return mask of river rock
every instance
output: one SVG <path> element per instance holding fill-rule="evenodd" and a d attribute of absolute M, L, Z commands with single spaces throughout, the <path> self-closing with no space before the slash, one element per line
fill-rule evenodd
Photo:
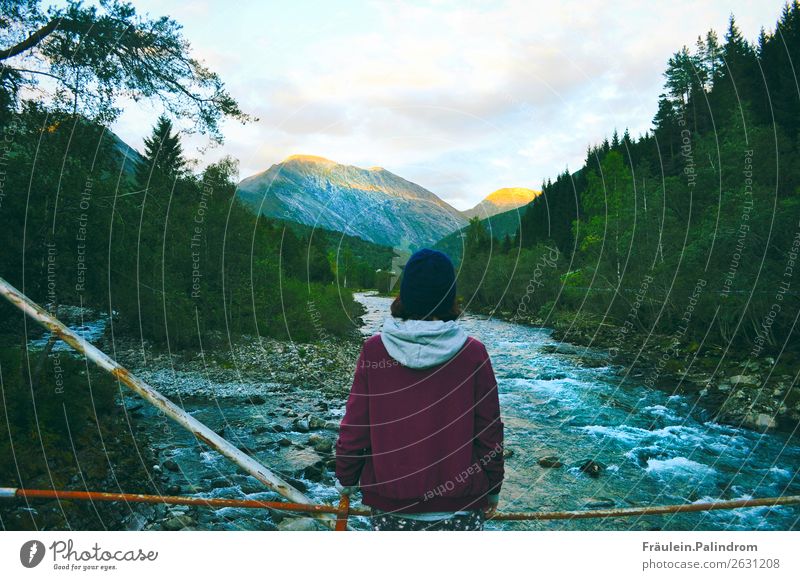
<path fill-rule="evenodd" d="M 736 375 L 729 378 L 728 381 L 731 385 L 736 386 L 740 385 L 747 386 L 755 386 L 759 384 L 759 381 L 756 377 L 748 375 Z"/>
<path fill-rule="evenodd" d="M 294 430 L 303 433 L 307 433 L 310 429 L 309 420 L 304 418 L 294 420 L 293 424 Z"/>
<path fill-rule="evenodd" d="M 601 474 L 607 467 L 602 463 L 591 459 L 585 461 L 581 464 L 579 468 L 581 472 L 585 473 L 591 477 L 598 478 Z"/>
<path fill-rule="evenodd" d="M 281 448 L 281 465 L 285 467 L 286 471 L 297 472 L 304 470 L 309 467 L 317 464 L 321 462 L 322 458 L 317 452 L 312 449 L 306 448 L 297 449 L 293 447 Z"/>
<path fill-rule="evenodd" d="M 616 505 L 615 501 L 613 499 L 602 497 L 597 498 L 589 498 L 584 505 L 585 508 L 589 509 L 606 508 L 610 508 Z"/>
<path fill-rule="evenodd" d="M 506 459 L 510 458 L 514 456 L 514 450 L 510 448 L 504 447 L 503 452 L 503 458 Z"/>
<path fill-rule="evenodd" d="M 147 523 L 147 518 L 143 515 L 139 513 L 133 513 L 127 521 L 125 526 L 125 530 L 130 531 L 142 531 Z"/>
<path fill-rule="evenodd" d="M 266 403 L 266 399 L 263 396 L 259 395 L 255 395 L 249 398 L 252 405 L 262 405 Z"/>
<path fill-rule="evenodd" d="M 284 476 L 284 479 L 293 487 L 302 492 L 306 492 L 308 489 L 308 485 L 301 480 L 293 477 Z"/>
<path fill-rule="evenodd" d="M 753 428 L 759 430 L 772 430 L 777 428 L 778 424 L 776 418 L 765 413 L 749 413 L 745 419 L 745 423 L 750 425 Z"/>
<path fill-rule="evenodd" d="M 313 518 L 286 518 L 277 525 L 278 529 L 282 531 L 317 531 L 321 529 L 317 523 Z"/>
<path fill-rule="evenodd" d="M 537 462 L 539 466 L 546 468 L 558 468 L 563 466 L 563 464 L 558 457 L 552 455 L 539 458 Z"/>
<path fill-rule="evenodd" d="M 322 419 L 317 417 L 312 416 L 308 418 L 309 429 L 321 429 L 325 427 L 326 421 Z"/>
<path fill-rule="evenodd" d="M 171 459 L 167 459 L 167 460 L 163 462 L 163 467 L 168 470 L 173 472 L 177 472 L 181 471 L 179 466 L 175 461 Z"/>
<path fill-rule="evenodd" d="M 316 482 L 322 482 L 326 475 L 327 475 L 325 466 L 323 462 L 318 463 L 307 467 L 303 470 L 303 477 L 308 480 Z"/>
<path fill-rule="evenodd" d="M 284 437 L 284 438 L 279 439 L 277 442 L 279 446 L 284 447 L 288 447 L 292 445 L 292 443 L 290 439 Z"/>
<path fill-rule="evenodd" d="M 193 517 L 184 514 L 184 515 L 173 516 L 163 523 L 163 529 L 170 531 L 175 531 L 183 529 L 187 527 L 194 527 L 197 523 Z"/>
<path fill-rule="evenodd" d="M 333 444 L 330 440 L 323 437 L 317 434 L 313 434 L 308 438 L 308 443 L 317 453 L 327 454 L 331 452 L 333 448 Z"/>
<path fill-rule="evenodd" d="M 286 518 L 285 513 L 280 510 L 268 509 L 268 513 L 269 513 L 272 520 L 275 524 L 279 524 Z"/>

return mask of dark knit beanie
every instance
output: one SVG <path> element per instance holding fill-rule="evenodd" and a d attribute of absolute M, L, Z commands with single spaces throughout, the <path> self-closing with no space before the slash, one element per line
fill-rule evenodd
<path fill-rule="evenodd" d="M 404 267 L 400 287 L 400 299 L 406 312 L 419 317 L 435 316 L 440 317 L 450 312 L 456 295 L 456 279 L 454 266 L 446 254 L 439 251 L 424 248 L 413 254 Z"/>

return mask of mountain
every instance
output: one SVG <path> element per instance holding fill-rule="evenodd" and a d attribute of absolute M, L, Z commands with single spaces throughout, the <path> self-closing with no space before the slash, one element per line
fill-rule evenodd
<path fill-rule="evenodd" d="M 497 243 L 503 241 L 506 235 L 513 239 L 516 234 L 522 218 L 528 206 L 523 206 L 502 213 L 498 213 L 487 218 L 480 220 L 487 231 Z M 463 228 L 449 234 L 437 242 L 433 247 L 447 254 L 455 261 L 460 261 L 463 250 L 463 241 L 462 236 L 467 228 Z"/>
<path fill-rule="evenodd" d="M 432 244 L 449 233 L 466 225 L 467 221 L 461 213 L 431 192 L 380 167 L 366 169 L 342 164 L 320 157 L 305 155 L 294 155 L 262 172 L 245 179 L 238 185 L 238 194 L 241 200 L 255 211 L 267 216 L 330 229 L 358 236 L 368 241 L 394 247 L 417 248 Z"/>
<path fill-rule="evenodd" d="M 476 216 L 482 219 L 513 210 L 523 206 L 529 203 L 542 192 L 525 188 L 514 187 L 516 188 L 505 188 L 499 189 L 488 196 L 473 208 L 462 212 L 465 217 L 470 218 Z"/>

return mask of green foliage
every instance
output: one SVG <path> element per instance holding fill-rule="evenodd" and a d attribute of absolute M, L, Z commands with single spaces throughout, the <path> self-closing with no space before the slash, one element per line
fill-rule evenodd
<path fill-rule="evenodd" d="M 0 428 L 4 434 L 0 441 L 0 473 L 4 473 L 4 485 L 17 486 L 64 488 L 72 476 L 83 469 L 87 477 L 104 476 L 107 463 L 103 455 L 101 436 L 108 434 L 115 409 L 116 386 L 108 374 L 92 371 L 87 373 L 86 362 L 61 353 L 54 353 L 40 367 L 42 351 L 21 351 L 17 348 L 2 348 L 0 352 Z M 75 448 L 89 449 L 83 457 L 76 457 Z"/>
<path fill-rule="evenodd" d="M 245 121 L 250 119 L 227 92 L 219 76 L 191 57 L 191 47 L 181 33 L 181 25 L 167 17 L 153 19 L 138 15 L 132 5 L 118 0 L 101 0 L 98 6 L 85 6 L 81 1 L 69 0 L 62 5 L 45 7 L 37 0 L 2 0 L 0 35 L 0 104 L 6 113 L 16 108 L 22 87 L 47 89 L 52 106 L 103 124 L 111 123 L 120 113 L 114 102 L 123 95 L 136 101 L 145 98 L 156 98 L 172 116 L 187 119 L 199 132 L 208 132 L 217 142 L 222 140 L 219 124 L 224 117 Z"/>

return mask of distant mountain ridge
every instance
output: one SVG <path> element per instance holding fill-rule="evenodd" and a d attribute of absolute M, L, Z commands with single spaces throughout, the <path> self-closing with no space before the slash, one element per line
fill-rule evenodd
<path fill-rule="evenodd" d="M 380 167 L 366 169 L 342 164 L 320 157 L 308 155 L 293 155 L 265 171 L 247 178 L 239 183 L 238 194 L 241 200 L 255 211 L 267 216 L 330 229 L 361 237 L 366 240 L 387 246 L 414 248 L 431 245 L 448 234 L 466 225 L 467 221 L 463 214 L 426 189 Z"/>
<path fill-rule="evenodd" d="M 541 191 L 518 187 L 504 188 L 496 190 L 471 209 L 461 212 L 465 217 L 469 218 L 477 216 L 482 220 L 489 217 L 516 209 L 526 205 L 539 195 Z"/>

